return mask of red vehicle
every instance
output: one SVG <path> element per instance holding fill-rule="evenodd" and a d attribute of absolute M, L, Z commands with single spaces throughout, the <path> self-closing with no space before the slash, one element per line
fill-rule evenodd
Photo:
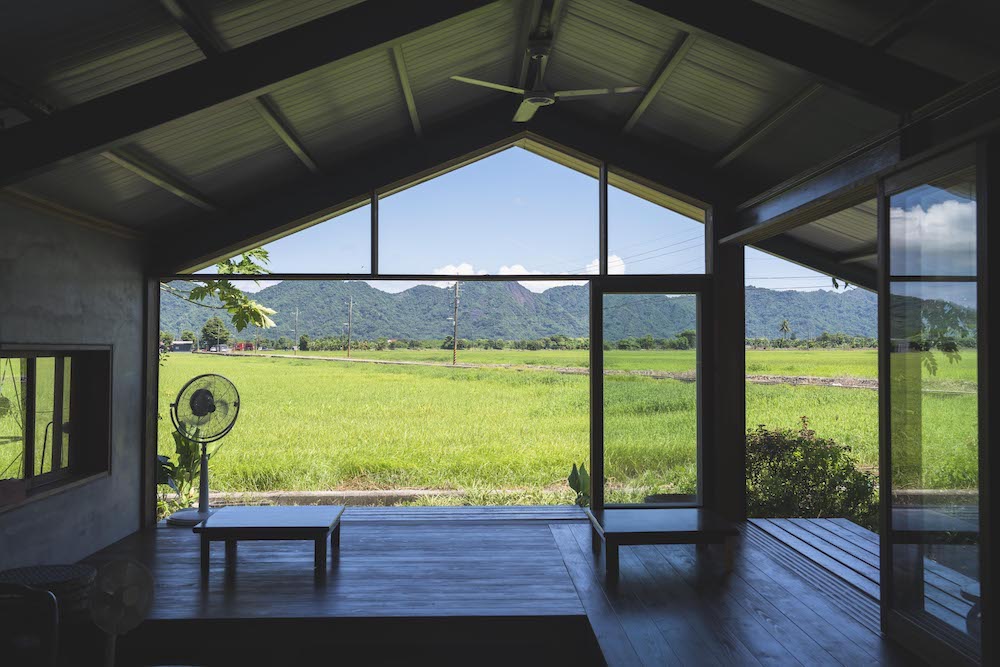
<path fill-rule="evenodd" d="M 255 348 L 253 342 L 239 342 L 234 345 L 234 350 L 239 352 L 248 351 L 254 351 Z"/>

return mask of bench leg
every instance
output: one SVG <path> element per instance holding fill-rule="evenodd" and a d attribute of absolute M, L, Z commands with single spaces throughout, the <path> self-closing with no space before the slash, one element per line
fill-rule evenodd
<path fill-rule="evenodd" d="M 331 551 L 335 553 L 339 550 L 340 542 L 340 536 L 341 524 L 338 522 L 331 532 L 330 537 L 330 545 Z"/>
<path fill-rule="evenodd" d="M 200 575 L 203 582 L 207 582 L 209 573 L 210 549 L 210 540 L 202 533 L 200 548 Z"/>
<path fill-rule="evenodd" d="M 227 570 L 235 568 L 236 564 L 237 550 L 237 541 L 232 539 L 227 539 L 225 543 L 225 565 Z"/>
<path fill-rule="evenodd" d="M 600 550 L 602 541 L 601 536 L 597 529 L 592 526 L 591 527 L 592 549 L 594 553 L 598 553 Z"/>
<path fill-rule="evenodd" d="M 619 577 L 619 545 L 613 541 L 605 541 L 605 548 L 606 574 L 606 581 L 608 585 L 613 586 L 617 584 Z"/>
<path fill-rule="evenodd" d="M 321 572 L 325 570 L 327 553 L 327 549 L 326 536 L 324 536 L 315 540 L 314 554 L 314 566 L 317 571 Z"/>

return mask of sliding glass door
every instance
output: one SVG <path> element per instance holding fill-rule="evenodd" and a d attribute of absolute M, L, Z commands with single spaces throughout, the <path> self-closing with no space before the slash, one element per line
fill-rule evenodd
<path fill-rule="evenodd" d="M 976 169 L 971 156 L 957 155 L 887 182 L 883 204 L 881 360 L 883 443 L 882 466 L 882 601 L 887 632 L 923 654 L 976 660 L 980 652 L 980 575 L 979 366 L 979 302 L 977 238 L 978 227 Z"/>

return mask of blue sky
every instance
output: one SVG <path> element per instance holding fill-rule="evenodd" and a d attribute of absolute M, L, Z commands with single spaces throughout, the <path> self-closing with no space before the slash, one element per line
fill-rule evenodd
<path fill-rule="evenodd" d="M 597 272 L 598 240 L 598 181 L 519 148 L 513 148 L 379 200 L 379 273 L 443 275 L 441 285 L 448 284 L 444 276 L 476 274 L 588 274 Z M 703 224 L 613 187 L 609 191 L 609 268 L 612 273 L 699 273 L 704 271 Z M 279 273 L 368 273 L 370 266 L 370 207 L 364 206 L 267 245 L 271 255 L 270 270 Z M 776 289 L 816 289 L 832 287 L 828 277 L 752 249 L 747 250 L 747 284 Z M 378 281 L 376 288 L 397 292 L 415 283 Z M 525 282 L 526 287 L 539 291 L 569 281 Z"/>

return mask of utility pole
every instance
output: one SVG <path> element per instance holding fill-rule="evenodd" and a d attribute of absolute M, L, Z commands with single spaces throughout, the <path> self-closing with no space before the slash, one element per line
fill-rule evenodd
<path fill-rule="evenodd" d="M 350 358 L 351 354 L 351 331 L 352 327 L 353 305 L 353 296 L 351 295 L 349 303 L 349 312 L 347 340 L 347 358 Z"/>
<path fill-rule="evenodd" d="M 298 318 L 299 312 L 296 306 L 295 313 L 294 335 L 293 346 L 293 354 L 297 354 L 299 342 L 298 332 L 297 334 Z"/>
<path fill-rule="evenodd" d="M 458 337 L 457 332 L 458 320 L 459 290 L 459 283 L 456 279 L 454 289 L 454 308 L 452 320 L 453 320 L 453 365 L 457 365 Z"/>

